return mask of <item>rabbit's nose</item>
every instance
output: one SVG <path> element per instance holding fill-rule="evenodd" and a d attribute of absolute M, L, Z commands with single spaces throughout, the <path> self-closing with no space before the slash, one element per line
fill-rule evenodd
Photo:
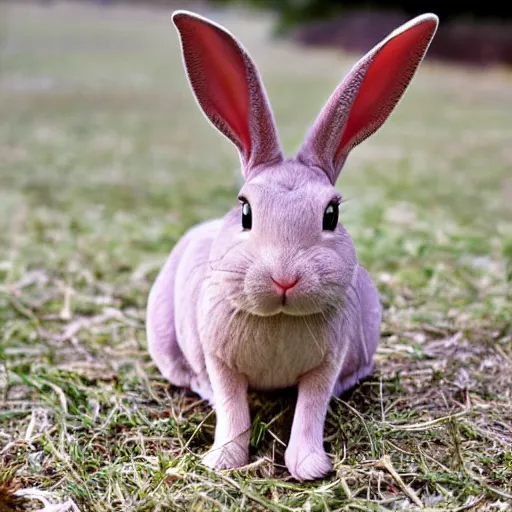
<path fill-rule="evenodd" d="M 281 279 L 277 280 L 272 277 L 271 278 L 274 289 L 280 294 L 284 294 L 298 283 L 299 279 L 300 278 L 289 279 L 283 278 L 279 278 Z"/>

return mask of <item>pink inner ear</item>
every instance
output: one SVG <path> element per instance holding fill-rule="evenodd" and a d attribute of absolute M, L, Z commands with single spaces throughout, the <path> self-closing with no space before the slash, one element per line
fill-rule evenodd
<path fill-rule="evenodd" d="M 183 35 L 185 57 L 189 64 L 188 69 L 190 80 L 200 104 L 207 115 L 213 120 L 214 124 L 225 122 L 231 132 L 231 138 L 240 148 L 246 157 L 251 154 L 251 140 L 249 128 L 249 99 L 244 58 L 227 34 L 199 20 L 177 15 L 175 21 Z"/>
<path fill-rule="evenodd" d="M 426 46 L 429 42 L 432 34 L 432 23 L 420 23 L 392 39 L 379 50 L 365 76 L 356 98 L 351 108 L 349 117 L 336 153 L 336 159 L 373 133 L 387 118 L 403 94 L 420 62 Z"/>

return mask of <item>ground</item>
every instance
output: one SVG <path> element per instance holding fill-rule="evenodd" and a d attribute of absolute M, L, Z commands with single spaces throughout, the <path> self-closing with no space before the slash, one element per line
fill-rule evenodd
<path fill-rule="evenodd" d="M 508 510 L 512 501 L 512 388 L 511 288 L 512 273 L 512 72 L 502 69 L 466 69 L 425 62 L 395 114 L 380 132 L 352 153 L 337 186 L 345 198 L 341 216 L 356 245 L 358 255 L 377 283 L 385 310 L 375 374 L 340 400 L 333 400 L 325 427 L 326 447 L 334 457 L 335 473 L 322 481 L 301 485 L 290 478 L 282 461 L 293 409 L 293 392 L 252 396 L 253 429 L 250 467 L 231 472 L 212 473 L 199 462 L 213 440 L 214 413 L 195 396 L 166 384 L 147 354 L 144 326 L 147 291 L 170 250 L 189 225 L 222 214 L 235 203 L 239 182 L 237 152 L 204 121 L 188 89 L 169 11 L 59 4 L 40 6 L 3 4 L 0 67 L 0 497 L 2 511 L 14 490 L 41 498 L 25 502 L 34 509 L 46 503 L 75 505 L 82 511 L 232 510 L 313 511 L 350 510 Z M 320 107 L 344 73 L 359 56 L 300 48 L 268 36 L 269 20 L 254 13 L 206 12 L 238 34 L 260 65 L 287 152 L 295 151 Z"/>

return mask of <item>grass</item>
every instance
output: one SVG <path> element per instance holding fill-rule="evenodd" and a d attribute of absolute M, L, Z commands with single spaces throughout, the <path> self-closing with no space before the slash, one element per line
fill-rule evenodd
<path fill-rule="evenodd" d="M 213 440 L 214 415 L 198 398 L 166 384 L 147 355 L 143 326 L 148 289 L 171 248 L 187 228 L 203 219 L 221 215 L 236 201 L 238 177 L 236 151 L 206 124 L 189 92 L 168 12 L 58 4 L 50 8 L 16 4 L 4 5 L 0 68 L 0 496 L 0 510 L 21 507 L 41 508 L 42 502 L 75 504 L 82 511 L 269 510 L 273 511 L 390 510 L 507 510 L 512 504 L 512 286 L 512 73 L 502 69 L 470 70 L 425 63 L 389 124 L 351 155 L 338 185 L 347 200 L 341 213 L 363 263 L 377 282 L 385 309 L 376 374 L 341 400 L 333 400 L 326 424 L 326 443 L 335 460 L 336 474 L 322 481 L 300 485 L 289 478 L 282 459 L 293 410 L 293 392 L 253 396 L 252 465 L 236 471 L 215 474 L 198 461 Z M 240 36 L 261 67 L 286 150 L 295 150 L 318 109 L 357 56 L 299 48 L 267 37 L 268 20 L 253 14 L 217 13 L 214 17 Z M 34 495 L 37 499 L 11 497 L 15 489 Z"/>

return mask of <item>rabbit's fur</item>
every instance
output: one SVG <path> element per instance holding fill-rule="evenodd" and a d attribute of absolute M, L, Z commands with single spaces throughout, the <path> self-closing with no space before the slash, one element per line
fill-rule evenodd
<path fill-rule="evenodd" d="M 328 206 L 341 200 L 334 186 L 349 151 L 381 126 L 401 98 L 420 63 L 437 28 L 437 16 L 428 13 L 401 27 L 358 62 L 328 101 L 295 159 L 284 159 L 268 101 L 257 69 L 240 43 L 223 28 L 195 14 L 179 10 L 172 16 L 181 37 L 184 59 L 192 89 L 207 118 L 238 147 L 244 181 L 239 197 L 250 206 L 252 225 L 242 228 L 242 205 L 232 209 L 223 219 L 207 221 L 189 230 L 174 248 L 150 291 L 147 313 L 147 335 L 150 354 L 164 376 L 174 385 L 190 388 L 216 407 L 217 421 L 214 445 L 202 460 L 211 467 L 222 469 L 247 464 L 250 427 L 247 389 L 275 389 L 298 386 L 298 399 L 285 460 L 290 473 L 299 480 L 319 478 L 330 471 L 333 466 L 323 447 L 323 427 L 330 398 L 354 386 L 373 370 L 373 356 L 379 341 L 381 309 L 378 293 L 367 271 L 358 263 L 355 248 L 345 228 L 335 219 L 332 232 L 323 225 Z"/>

